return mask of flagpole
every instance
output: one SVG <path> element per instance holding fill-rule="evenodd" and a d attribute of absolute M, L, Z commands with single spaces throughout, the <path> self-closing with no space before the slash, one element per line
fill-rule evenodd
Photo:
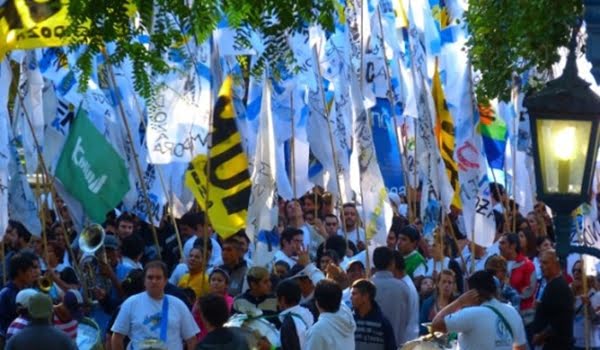
<path fill-rule="evenodd" d="M 296 186 L 295 165 L 295 123 L 294 98 L 294 92 L 293 89 L 290 95 L 291 119 L 291 132 L 292 132 L 290 144 L 291 148 L 290 156 L 291 158 L 291 165 L 290 167 L 293 196 L 295 198 L 297 198 Z"/>
<path fill-rule="evenodd" d="M 175 233 L 178 246 L 178 250 L 180 254 L 180 260 L 185 259 L 183 251 L 182 239 L 179 231 L 177 223 L 174 216 L 174 210 L 173 205 L 171 200 L 171 196 L 173 195 L 172 191 L 168 191 L 164 181 L 164 178 L 162 169 L 159 165 L 155 164 L 154 166 L 157 173 L 159 177 L 161 188 L 167 199 L 167 207 L 169 211 L 171 222 L 174 228 Z M 134 102 L 138 113 L 140 117 L 140 120 L 145 129 L 147 128 L 147 124 L 143 116 L 143 112 L 142 112 L 137 99 L 138 98 L 134 98 Z"/>
<path fill-rule="evenodd" d="M 44 174 L 48 180 L 53 202 L 55 207 L 58 208 L 57 202 L 57 193 L 55 187 L 53 178 L 51 177 L 42 155 L 40 152 L 41 146 L 34 131 L 33 125 L 29 116 L 27 109 L 25 108 L 24 99 L 18 88 L 17 91 L 18 100 L 23 111 L 32 136 L 40 165 Z M 69 255 L 73 262 L 72 266 L 77 276 L 79 276 L 81 281 L 82 275 L 78 265 L 77 259 L 72 249 L 70 240 L 69 233 L 63 220 L 60 220 L 64 232 L 63 237 Z M 62 219 L 62 216 L 59 211 L 59 215 Z"/>
<path fill-rule="evenodd" d="M 514 138 L 512 143 L 513 153 L 512 152 L 513 160 L 513 178 L 512 185 L 513 201 L 512 214 L 513 212 L 512 232 L 517 232 L 517 222 L 516 203 L 517 173 L 517 138 Z M 518 136 L 517 124 L 518 116 L 513 117 L 513 136 L 516 131 Z M 513 93 L 517 93 L 516 96 L 517 97 L 516 101 L 518 102 L 518 89 L 516 85 L 513 89 Z M 516 108 L 517 104 L 513 107 Z"/>
<path fill-rule="evenodd" d="M 131 152 L 133 156 L 135 165 L 136 173 L 138 177 L 140 187 L 144 196 L 146 207 L 146 214 L 150 223 L 150 227 L 153 235 L 153 239 L 157 249 L 157 254 L 159 259 L 162 260 L 161 248 L 158 239 L 158 235 L 153 220 L 153 216 L 151 210 L 151 203 L 148 196 L 148 192 L 139 161 L 138 155 L 135 149 L 135 145 L 123 106 L 121 99 L 117 96 L 117 102 L 119 111 L 126 130 L 128 140 L 131 146 Z M 116 91 L 117 86 L 116 81 L 109 56 L 104 48 L 101 49 L 102 53 L 106 62 L 106 68 L 108 71 L 110 77 L 112 88 Z"/>
<path fill-rule="evenodd" d="M 331 124 L 329 121 L 329 111 L 327 107 L 327 103 L 324 90 L 323 83 L 323 79 L 319 60 L 319 56 L 317 50 L 315 46 L 313 46 L 314 65 L 316 65 L 316 72 L 318 75 L 318 82 L 317 82 L 319 91 L 320 91 L 324 109 L 323 111 L 324 115 L 327 120 L 327 125 L 328 133 L 334 165 L 334 169 L 338 194 L 337 203 L 338 201 L 338 209 L 341 214 L 344 236 L 348 247 L 348 234 L 346 226 L 346 222 L 343 211 L 343 205 L 339 205 L 342 203 L 342 194 L 341 185 L 339 177 L 339 173 L 337 156 L 335 150 L 333 138 L 333 134 L 331 128 Z"/>

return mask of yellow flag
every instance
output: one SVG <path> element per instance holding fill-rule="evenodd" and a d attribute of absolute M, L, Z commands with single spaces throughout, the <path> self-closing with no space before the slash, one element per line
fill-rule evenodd
<path fill-rule="evenodd" d="M 249 199 L 251 191 L 251 184 L 247 158 L 242 146 L 240 133 L 237 129 L 232 98 L 232 79 L 228 76 L 221 87 L 214 111 L 212 137 L 212 146 L 209 151 L 210 163 L 209 176 L 207 176 L 208 160 L 207 155 L 200 155 L 193 159 L 185 175 L 185 184 L 190 189 L 203 210 L 207 212 L 213 228 L 221 237 L 226 238 L 245 228 Z M 207 197 L 208 195 L 208 210 L 206 210 Z"/>
<path fill-rule="evenodd" d="M 70 23 L 68 16 L 68 12 L 69 0 L 54 0 L 38 1 L 16 0 L 7 0 L 0 8 L 0 54 L 4 57 L 5 52 L 15 49 L 30 49 L 42 47 L 52 47 L 68 45 L 69 41 L 65 32 Z"/>
<path fill-rule="evenodd" d="M 460 187 L 458 171 L 458 165 L 454 159 L 455 139 L 455 135 L 453 119 L 448 109 L 441 83 L 438 66 L 436 62 L 432 85 L 432 92 L 436 110 L 436 135 L 448 178 L 454 191 L 454 195 L 452 201 L 452 205 L 459 209 L 462 209 L 462 204 L 460 198 Z"/>

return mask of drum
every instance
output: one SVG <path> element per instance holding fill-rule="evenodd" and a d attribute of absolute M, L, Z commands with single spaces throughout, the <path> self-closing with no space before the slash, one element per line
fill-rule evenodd
<path fill-rule="evenodd" d="M 250 348 L 255 348 L 260 339 L 264 337 L 269 341 L 272 347 L 280 347 L 280 334 L 276 327 L 266 319 L 261 317 L 255 318 L 250 318 L 244 314 L 237 314 L 232 316 L 224 326 L 240 332 L 246 339 Z"/>
<path fill-rule="evenodd" d="M 102 350 L 103 346 L 101 336 L 101 332 L 100 328 L 95 321 L 89 318 L 85 317 L 79 321 L 77 332 L 77 337 L 76 342 L 79 350 Z"/>

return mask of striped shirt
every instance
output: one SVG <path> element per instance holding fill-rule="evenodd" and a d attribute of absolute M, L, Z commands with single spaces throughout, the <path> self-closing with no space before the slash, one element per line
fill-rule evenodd
<path fill-rule="evenodd" d="M 74 319 L 72 319 L 68 321 L 64 321 L 59 318 L 55 313 L 53 316 L 53 323 L 54 327 L 62 331 L 69 336 L 72 340 L 76 341 L 77 335 L 78 321 Z"/>
<path fill-rule="evenodd" d="M 7 332 L 6 338 L 8 339 L 13 336 L 17 334 L 22 330 L 29 324 L 29 320 L 20 316 L 19 315 L 9 326 Z"/>

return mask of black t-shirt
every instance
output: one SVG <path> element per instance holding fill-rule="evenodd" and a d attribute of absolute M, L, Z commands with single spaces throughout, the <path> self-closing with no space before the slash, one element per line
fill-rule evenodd
<path fill-rule="evenodd" d="M 6 345 L 6 350 L 32 349 L 45 350 L 76 350 L 77 348 L 76 344 L 63 332 L 48 324 L 49 325 L 30 325 L 17 334 L 10 338 Z"/>
<path fill-rule="evenodd" d="M 208 333 L 204 339 L 196 346 L 196 350 L 249 350 L 248 344 L 246 340 L 235 328 L 218 328 Z"/>
<path fill-rule="evenodd" d="M 574 297 L 571 290 L 564 278 L 561 276 L 550 281 L 545 288 L 540 303 L 537 307 L 533 325 L 534 335 L 545 330 L 549 330 L 549 336 L 546 340 L 543 349 L 548 350 L 556 349 L 557 350 L 572 349 L 573 342 Z"/>

